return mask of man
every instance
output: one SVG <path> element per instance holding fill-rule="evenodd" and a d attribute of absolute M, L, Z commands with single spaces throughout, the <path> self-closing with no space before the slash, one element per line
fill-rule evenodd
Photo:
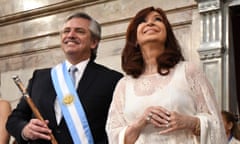
<path fill-rule="evenodd" d="M 28 92 L 34 102 L 45 120 L 46 121 L 41 121 L 35 118 L 30 108 L 24 99 L 22 99 L 10 116 L 6 126 L 10 134 L 13 135 L 20 144 L 29 143 L 42 143 L 46 144 L 51 143 L 50 138 L 51 140 L 50 134 L 53 134 L 59 144 L 89 144 L 93 143 L 98 144 L 108 144 L 105 128 L 106 120 L 109 106 L 111 102 L 114 88 L 119 79 L 123 76 L 121 73 L 109 69 L 94 62 L 96 55 L 98 45 L 101 38 L 101 29 L 98 23 L 85 13 L 76 13 L 67 18 L 61 32 L 61 44 L 67 60 L 51 69 L 36 70 L 33 74 L 28 86 Z M 70 74 L 68 72 L 71 66 L 75 66 L 77 69 L 72 79 L 70 78 Z M 77 80 L 73 82 L 70 80 Z"/>

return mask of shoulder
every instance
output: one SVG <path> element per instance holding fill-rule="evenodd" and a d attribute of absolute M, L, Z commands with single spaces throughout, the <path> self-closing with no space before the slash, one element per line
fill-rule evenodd
<path fill-rule="evenodd" d="M 185 71 L 187 75 L 191 75 L 192 76 L 198 74 L 203 73 L 203 70 L 201 66 L 200 65 L 200 64 L 195 63 L 188 61 L 179 62 L 182 63 L 180 64 L 184 66 Z"/>
<path fill-rule="evenodd" d="M 117 82 L 115 90 L 115 94 L 117 94 L 117 95 L 125 92 L 127 85 L 127 81 L 129 80 L 129 76 L 124 76 Z"/>
<path fill-rule="evenodd" d="M 1 99 L 0 101 L 0 105 L 1 109 L 0 107 L 0 112 L 3 111 L 9 112 L 11 110 L 11 106 L 9 102 L 6 100 Z"/>
<path fill-rule="evenodd" d="M 89 62 L 88 66 L 89 68 L 93 68 L 94 70 L 99 72 L 103 74 L 111 75 L 119 77 L 122 77 L 123 75 L 123 74 L 115 70 L 101 64 L 100 64 L 93 62 Z"/>
<path fill-rule="evenodd" d="M 182 65 L 186 68 L 184 69 L 199 69 L 200 67 L 200 65 L 196 63 L 189 61 L 183 61 L 181 62 L 177 65 Z"/>
<path fill-rule="evenodd" d="M 42 69 L 35 69 L 33 72 L 33 77 L 32 75 L 33 79 L 35 77 L 41 77 L 50 76 L 51 72 L 50 74 L 51 68 L 44 68 Z"/>
<path fill-rule="evenodd" d="M 0 99 L 0 106 L 4 105 L 5 106 L 10 106 L 10 103 L 6 100 Z"/>
<path fill-rule="evenodd" d="M 126 87 L 127 83 L 131 82 L 131 81 L 135 79 L 131 77 L 133 76 L 127 75 L 123 76 L 118 82 L 118 86 L 121 87 Z"/>
<path fill-rule="evenodd" d="M 38 69 L 34 70 L 33 74 L 34 73 L 35 73 L 39 74 L 40 72 L 40 74 L 49 73 L 51 69 L 52 68 L 45 68 L 41 69 Z"/>
<path fill-rule="evenodd" d="M 51 78 L 51 68 L 46 68 L 42 69 L 36 69 L 34 70 L 30 79 L 29 83 L 32 83 L 34 81 L 47 81 L 45 80 L 49 81 Z"/>
<path fill-rule="evenodd" d="M 229 144 L 240 144 L 240 141 L 238 140 L 234 137 L 233 137 L 230 142 Z"/>

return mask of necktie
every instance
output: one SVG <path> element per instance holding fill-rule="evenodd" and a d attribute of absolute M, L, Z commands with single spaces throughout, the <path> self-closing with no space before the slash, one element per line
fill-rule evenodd
<path fill-rule="evenodd" d="M 76 72 L 78 71 L 77 67 L 75 67 L 74 65 L 70 67 L 69 72 L 71 78 L 74 85 L 75 87 L 76 83 Z"/>

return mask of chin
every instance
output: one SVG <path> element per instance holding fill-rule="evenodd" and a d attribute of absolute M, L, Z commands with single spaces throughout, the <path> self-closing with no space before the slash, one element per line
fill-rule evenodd
<path fill-rule="evenodd" d="M 65 54 L 70 55 L 74 54 L 75 52 L 76 54 L 76 50 L 74 50 L 71 48 L 66 48 L 63 50 Z"/>

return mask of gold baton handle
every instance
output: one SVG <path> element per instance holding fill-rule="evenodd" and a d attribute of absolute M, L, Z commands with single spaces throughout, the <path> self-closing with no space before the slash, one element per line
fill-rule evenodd
<path fill-rule="evenodd" d="M 24 98 L 30 107 L 37 119 L 42 120 L 40 121 L 44 121 L 44 120 L 42 116 L 34 103 L 27 92 L 27 91 L 23 84 L 18 76 L 13 76 L 12 78 L 17 86 L 18 86 L 19 89 L 23 95 Z M 58 144 L 58 143 L 55 138 L 53 134 L 51 133 L 50 135 L 51 139 L 51 143 L 54 144 Z"/>

